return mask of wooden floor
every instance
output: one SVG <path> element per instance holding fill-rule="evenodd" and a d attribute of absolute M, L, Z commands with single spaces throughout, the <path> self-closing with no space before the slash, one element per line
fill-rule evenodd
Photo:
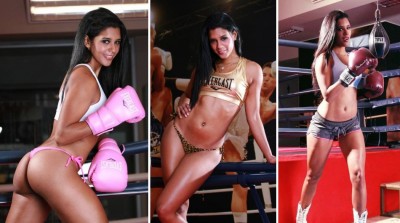
<path fill-rule="evenodd" d="M 337 223 L 338 222 L 352 222 L 353 218 L 352 214 L 351 195 L 351 184 L 348 178 L 348 171 L 346 162 L 339 148 L 332 148 L 323 173 L 319 182 L 317 192 L 315 196 L 308 217 L 309 222 Z M 306 172 L 306 148 L 279 148 L 279 205 L 278 209 L 279 223 L 294 222 L 302 186 Z M 379 148 L 368 147 L 366 154 L 366 164 L 365 168 L 368 197 L 367 207 L 368 215 L 372 222 L 400 222 L 398 219 L 381 219 L 375 220 L 374 217 L 380 216 L 380 185 L 384 183 L 396 182 L 400 181 L 400 172 L 397 167 L 400 162 L 400 149 Z M 393 190 L 387 190 L 385 193 L 385 211 L 398 210 L 400 206 L 399 191 Z M 331 207 L 335 207 L 334 211 Z"/>
<path fill-rule="evenodd" d="M 400 223 L 400 219 L 398 218 L 394 218 L 379 216 L 375 217 L 374 217 L 367 220 L 367 223 Z"/>

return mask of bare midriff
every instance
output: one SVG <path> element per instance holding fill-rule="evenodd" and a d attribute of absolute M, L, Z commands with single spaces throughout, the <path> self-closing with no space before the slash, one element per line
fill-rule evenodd
<path fill-rule="evenodd" d="M 222 146 L 225 134 L 239 107 L 233 103 L 209 96 L 201 96 L 195 107 L 191 111 L 188 117 L 184 118 L 176 118 L 175 121 L 176 125 L 182 134 L 189 143 L 197 147 L 207 149 L 218 148 Z"/>
<path fill-rule="evenodd" d="M 347 87 L 341 94 L 337 96 L 337 99 L 330 102 L 323 100 L 318 107 L 317 112 L 323 117 L 328 120 L 333 121 L 346 121 L 356 116 L 357 114 L 357 90 L 352 87 Z"/>

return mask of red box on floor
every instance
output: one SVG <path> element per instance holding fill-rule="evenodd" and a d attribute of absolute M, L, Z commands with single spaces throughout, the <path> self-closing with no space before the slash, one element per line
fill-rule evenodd
<path fill-rule="evenodd" d="M 352 212 L 351 191 L 351 185 L 346 162 L 338 147 L 333 147 L 328 159 L 309 213 L 307 218 L 309 223 L 324 222 L 324 223 L 353 222 Z M 279 206 L 279 222 L 284 223 L 295 222 L 297 207 L 300 197 L 301 189 L 306 172 L 306 148 L 279 148 Z M 367 208 L 369 213 L 367 217 L 380 216 L 380 185 L 384 183 L 400 181 L 400 173 L 399 169 L 400 155 L 400 149 L 389 149 L 386 147 L 375 147 L 371 148 L 367 148 L 366 159 Z M 385 192 L 385 209 L 392 210 L 399 208 L 399 193 L 395 193 L 391 192 Z"/>

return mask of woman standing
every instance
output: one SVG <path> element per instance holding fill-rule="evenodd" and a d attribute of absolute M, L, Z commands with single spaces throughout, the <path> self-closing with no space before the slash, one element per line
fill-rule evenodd
<path fill-rule="evenodd" d="M 352 201 L 354 222 L 366 222 L 367 217 L 366 204 L 365 163 L 365 143 L 357 115 L 357 87 L 362 81 L 362 73 L 369 69 L 375 69 L 378 62 L 368 50 L 364 48 L 359 49 L 348 54 L 345 49 L 350 43 L 351 27 L 347 14 L 338 10 L 334 10 L 325 17 L 321 26 L 319 40 L 312 67 L 313 83 L 316 88 L 320 89 L 322 99 L 311 121 L 307 134 L 307 172 L 302 189 L 301 198 L 299 203 L 296 222 L 306 222 L 306 217 L 316 190 L 317 184 L 323 171 L 333 140 L 338 139 L 343 154 L 347 162 L 352 188 Z"/>
<path fill-rule="evenodd" d="M 165 187 L 157 202 L 157 212 L 161 222 L 186 222 L 186 216 L 188 205 L 188 200 L 205 181 L 223 157 L 223 149 L 224 137 L 230 124 L 243 104 L 246 110 L 247 120 L 255 138 L 268 162 L 275 163 L 275 158 L 272 154 L 265 134 L 259 112 L 260 104 L 260 91 L 263 77 L 261 67 L 256 63 L 241 57 L 241 42 L 240 33 L 232 18 L 227 13 L 215 13 L 207 18 L 201 30 L 201 39 L 199 57 L 186 92 L 182 96 L 177 111 L 177 117 L 166 126 L 161 145 L 161 156 L 163 176 Z"/>

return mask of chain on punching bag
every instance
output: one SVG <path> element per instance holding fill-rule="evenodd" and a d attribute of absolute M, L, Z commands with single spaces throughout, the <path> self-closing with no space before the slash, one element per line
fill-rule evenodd
<path fill-rule="evenodd" d="M 380 15 L 379 4 L 377 0 L 377 8 L 375 12 L 375 15 L 376 21 L 372 30 L 369 37 L 369 48 L 373 55 L 378 58 L 382 58 L 383 59 L 387 54 L 389 52 L 390 40 L 385 30 L 380 21 L 381 13 Z"/>

